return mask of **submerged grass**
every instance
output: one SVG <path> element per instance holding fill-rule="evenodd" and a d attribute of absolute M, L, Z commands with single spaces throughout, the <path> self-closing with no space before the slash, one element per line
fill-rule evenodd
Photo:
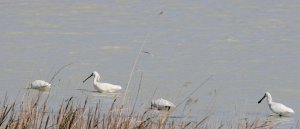
<path fill-rule="evenodd" d="M 118 105 L 115 99 L 108 110 L 102 110 L 100 102 L 94 104 L 88 104 L 88 98 L 86 98 L 84 102 L 78 104 L 78 102 L 71 97 L 62 102 L 56 110 L 52 109 L 49 109 L 48 101 L 47 99 L 43 100 L 40 94 L 32 98 L 28 93 L 27 95 L 22 101 L 17 103 L 17 101 L 9 102 L 6 96 L 1 102 L 0 117 L 0 128 L 10 129 L 8 128 L 21 129 L 49 129 L 47 128 L 56 129 L 76 129 L 94 128 L 117 129 L 153 129 L 151 128 L 160 129 L 182 129 L 189 128 L 194 129 L 198 128 L 202 129 L 219 128 L 226 128 L 224 129 L 233 128 L 243 129 L 264 128 L 273 128 L 277 126 L 271 122 L 267 122 L 258 118 L 252 121 L 244 119 L 239 121 L 236 123 L 215 123 L 208 120 L 210 116 L 209 115 L 197 122 L 185 120 L 180 121 L 169 118 L 171 112 L 163 111 L 157 111 L 147 110 L 140 112 L 132 110 L 124 111 L 123 107 Z M 124 112 L 120 115 L 120 111 Z M 298 128 L 299 126 L 294 127 Z"/>

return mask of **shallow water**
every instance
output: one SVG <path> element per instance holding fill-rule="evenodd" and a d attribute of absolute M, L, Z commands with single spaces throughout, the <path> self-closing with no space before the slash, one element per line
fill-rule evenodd
<path fill-rule="evenodd" d="M 0 65 L 1 99 L 7 94 L 11 98 L 24 95 L 29 82 L 36 79 L 50 80 L 54 73 L 62 66 L 69 63 L 74 63 L 60 72 L 52 82 L 54 86 L 49 94 L 53 105 L 60 104 L 63 98 L 74 96 L 79 99 L 91 98 L 93 103 L 101 101 L 109 105 L 112 98 L 119 95 L 106 95 L 94 93 L 91 79 L 85 84 L 81 83 L 92 71 L 97 70 L 101 75 L 103 81 L 121 85 L 125 88 L 135 60 L 141 46 L 146 41 L 144 50 L 152 54 L 141 53 L 129 90 L 129 96 L 134 100 L 138 86 L 140 74 L 143 71 L 143 79 L 137 105 L 141 109 L 148 108 L 151 99 L 163 97 L 176 103 L 181 101 L 207 78 L 213 74 L 212 79 L 197 91 L 192 97 L 188 106 L 181 105 L 174 113 L 175 117 L 188 116 L 192 119 L 198 120 L 203 118 L 208 111 L 212 111 L 215 119 L 221 122 L 230 119 L 266 117 L 270 112 L 265 101 L 258 106 L 257 102 L 267 90 L 273 95 L 273 100 L 283 103 L 293 108 L 296 114 L 291 117 L 291 124 L 284 124 L 284 127 L 294 125 L 300 118 L 299 112 L 300 108 L 299 102 L 295 99 L 300 97 L 299 77 L 300 73 L 300 43 L 300 23 L 300 2 L 295 0 L 239 1 L 235 0 L 223 1 L 147 1 L 78 1 L 46 1 L 30 0 L 26 1 L 10 0 L 1 0 L 0 5 L 0 44 L 0 55 L 1 61 Z"/>

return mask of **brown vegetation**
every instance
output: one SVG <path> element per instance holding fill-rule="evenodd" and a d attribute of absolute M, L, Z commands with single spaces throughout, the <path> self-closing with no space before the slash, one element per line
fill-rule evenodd
<path fill-rule="evenodd" d="M 184 121 L 175 121 L 169 118 L 169 112 L 161 111 L 155 111 L 147 110 L 139 114 L 134 111 L 128 113 L 124 111 L 123 107 L 116 104 L 115 100 L 107 111 L 102 111 L 100 103 L 94 105 L 88 104 L 88 98 L 82 104 L 75 104 L 73 97 L 70 98 L 63 102 L 56 111 L 48 108 L 48 99 L 42 100 L 40 95 L 30 98 L 28 94 L 26 98 L 17 104 L 17 102 L 8 102 L 7 97 L 2 101 L 2 105 L 0 109 L 0 128 L 29 129 L 46 129 L 50 128 L 57 129 L 76 129 L 94 128 L 113 129 L 153 129 L 151 128 L 160 129 L 173 129 L 196 128 L 202 128 L 206 129 L 210 128 L 233 128 L 247 129 L 268 127 L 269 128 L 273 128 L 272 123 L 267 123 L 263 120 L 257 119 L 253 121 L 242 120 L 237 123 L 224 124 L 222 123 L 214 123 L 214 126 L 212 127 L 212 123 L 208 120 L 210 116 L 207 116 L 198 122 Z"/>

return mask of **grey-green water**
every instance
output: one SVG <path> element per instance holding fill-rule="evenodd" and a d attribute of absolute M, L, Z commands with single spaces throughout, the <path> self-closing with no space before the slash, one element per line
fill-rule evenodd
<path fill-rule="evenodd" d="M 79 89 L 93 90 L 92 81 L 82 84 L 82 80 L 95 70 L 101 74 L 103 81 L 121 85 L 125 89 L 134 61 L 143 42 L 146 42 L 144 50 L 152 54 L 141 54 L 129 90 L 129 96 L 134 97 L 138 88 L 139 74 L 143 72 L 143 78 L 141 90 L 138 101 L 138 106 L 141 110 L 148 107 L 154 93 L 154 98 L 162 97 L 177 103 L 186 97 L 210 75 L 215 75 L 210 81 L 192 96 L 193 101 L 198 101 L 187 107 L 183 114 L 184 104 L 175 111 L 174 116 L 189 116 L 193 119 L 198 120 L 204 117 L 214 99 L 213 94 L 216 89 L 216 103 L 213 116 L 219 122 L 232 119 L 265 117 L 270 113 L 265 100 L 263 104 L 258 105 L 257 102 L 267 90 L 273 95 L 274 101 L 281 102 L 293 108 L 296 112 L 284 126 L 294 125 L 300 118 L 299 113 L 300 81 L 300 42 L 300 2 L 296 0 L 268 0 L 264 1 L 254 0 L 241 1 L 237 0 L 219 1 L 212 0 L 168 1 L 139 1 L 135 0 L 101 1 L 93 0 L 89 1 L 69 0 L 62 1 L 16 0 L 1 0 L 0 5 L 0 60 L 0 80 L 1 88 L 0 95 L 2 99 L 6 94 L 11 97 L 22 96 L 27 90 L 28 82 L 37 79 L 50 80 L 55 71 L 65 64 L 74 63 L 65 69 L 55 78 L 50 95 L 50 102 L 54 105 L 60 104 L 63 98 L 74 96 L 79 99 L 90 97 L 94 103 L 100 101 L 109 104 L 111 99 L 106 95 L 84 91 Z"/>

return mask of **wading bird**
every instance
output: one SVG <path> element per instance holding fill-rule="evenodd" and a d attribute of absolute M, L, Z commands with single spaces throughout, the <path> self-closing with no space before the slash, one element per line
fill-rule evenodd
<path fill-rule="evenodd" d="M 51 88 L 51 84 L 43 80 L 36 80 L 32 82 L 31 83 L 31 88 L 30 86 L 31 89 L 44 90 L 49 90 Z"/>
<path fill-rule="evenodd" d="M 172 108 L 176 107 L 176 105 L 169 101 L 161 98 L 160 99 L 154 100 L 151 101 L 151 109 L 164 110 L 170 110 Z"/>
<path fill-rule="evenodd" d="M 91 75 L 84 80 L 83 83 L 91 77 L 94 76 L 94 78 L 93 85 L 96 90 L 101 93 L 106 92 L 110 93 L 115 92 L 122 89 L 122 87 L 118 85 L 114 85 L 109 83 L 105 83 L 99 82 L 100 80 L 100 76 L 98 72 L 94 71 Z"/>
<path fill-rule="evenodd" d="M 258 103 L 262 103 L 261 102 L 266 96 L 267 98 L 267 99 L 270 110 L 276 114 L 278 114 L 280 116 L 286 116 L 294 113 L 293 109 L 290 108 L 280 103 L 273 102 L 272 99 L 271 94 L 268 92 L 266 92 L 264 96 L 263 96 L 261 100 L 258 101 Z"/>

